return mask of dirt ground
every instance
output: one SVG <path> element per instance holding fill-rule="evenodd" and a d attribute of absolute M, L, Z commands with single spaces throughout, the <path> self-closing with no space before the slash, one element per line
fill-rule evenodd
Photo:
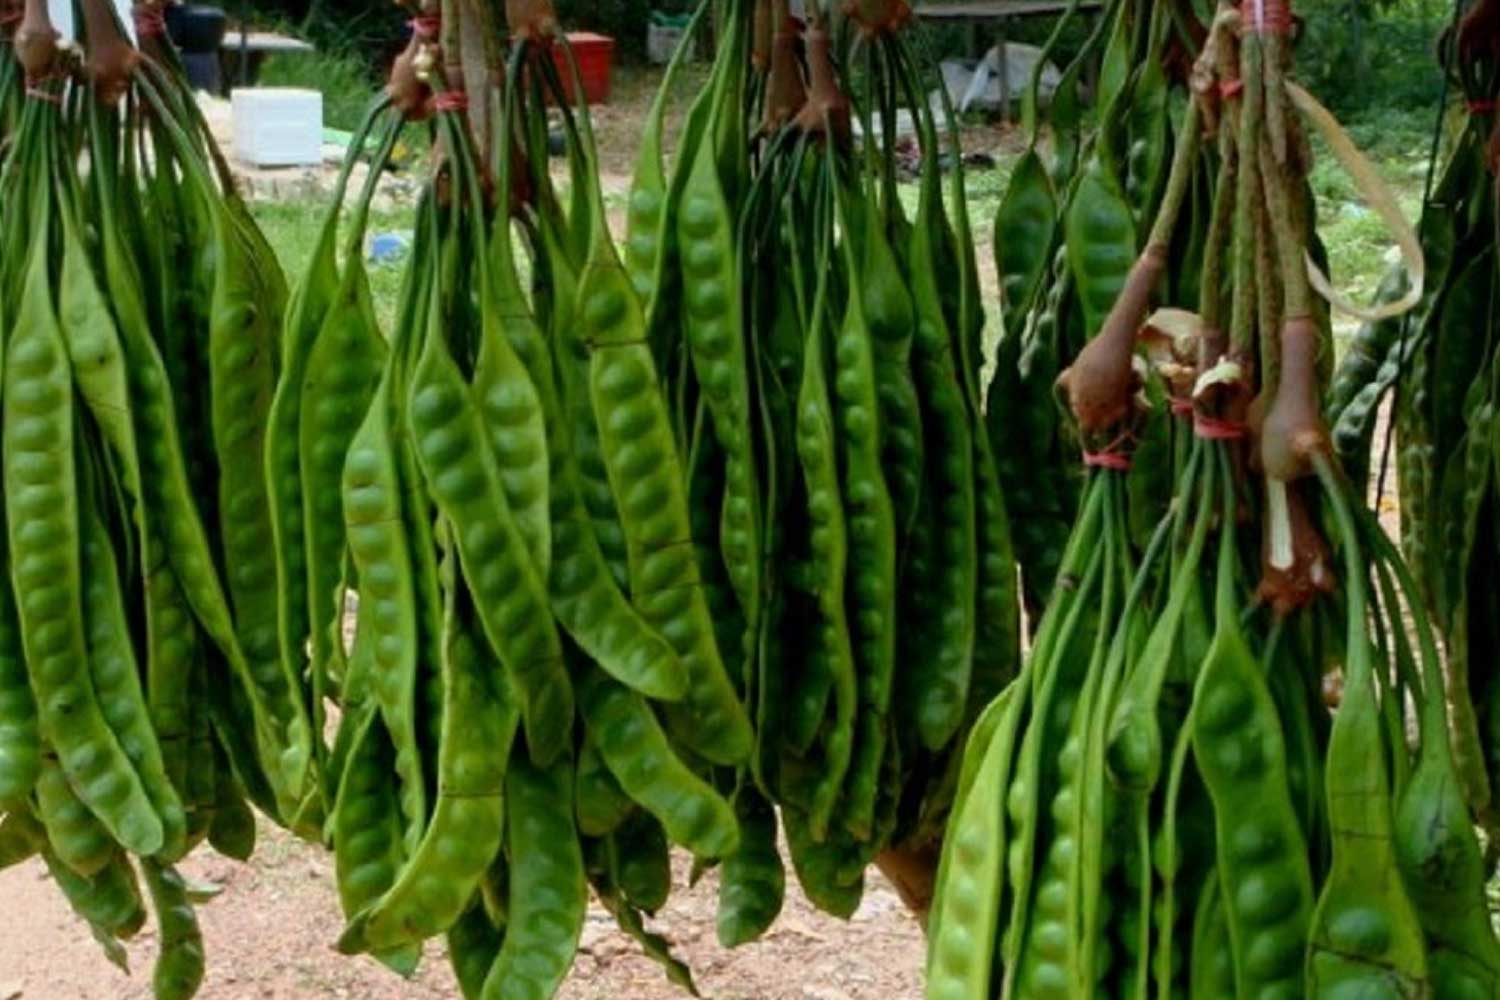
<path fill-rule="evenodd" d="M 405 982 L 372 961 L 338 956 L 332 946 L 344 924 L 336 902 L 331 856 L 275 830 L 265 829 L 253 863 L 242 865 L 200 850 L 183 867 L 191 877 L 220 884 L 223 893 L 199 910 L 209 963 L 201 1000 L 453 1000 L 458 994 L 440 941 L 432 943 L 418 976 Z M 715 1000 L 918 1000 L 924 949 L 921 931 L 888 884 L 872 871 L 864 903 L 851 922 L 838 922 L 815 912 L 793 885 L 789 887 L 786 909 L 765 940 L 730 953 L 719 947 L 713 935 L 717 883 L 712 873 L 689 890 L 686 859 L 679 859 L 674 897 L 651 926 L 669 937 L 693 970 L 701 993 Z M 155 931 L 149 924 L 129 946 L 131 973 L 128 977 L 108 963 L 37 862 L 0 873 L 0 1000 L 150 1000 Z M 611 917 L 592 905 L 577 962 L 559 996 L 561 1000 L 661 1000 L 685 996 L 617 930 Z"/>

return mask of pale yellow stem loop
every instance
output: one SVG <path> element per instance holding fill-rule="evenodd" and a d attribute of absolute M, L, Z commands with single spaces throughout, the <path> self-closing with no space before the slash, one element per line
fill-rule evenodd
<path fill-rule="evenodd" d="M 1416 230 L 1401 209 L 1393 192 L 1330 112 L 1302 87 L 1288 80 L 1286 87 L 1292 103 L 1322 135 L 1343 167 L 1354 181 L 1372 209 L 1377 212 L 1392 232 L 1403 257 L 1410 284 L 1406 294 L 1399 300 L 1375 306 L 1359 306 L 1336 290 L 1327 276 L 1309 254 L 1307 261 L 1309 281 L 1315 290 L 1337 311 L 1363 321 L 1377 321 L 1402 315 L 1415 307 L 1423 298 L 1426 265 L 1425 258 Z"/>

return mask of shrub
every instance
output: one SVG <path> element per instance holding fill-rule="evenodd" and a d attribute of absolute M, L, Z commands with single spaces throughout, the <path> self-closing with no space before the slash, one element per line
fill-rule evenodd
<path fill-rule="evenodd" d="M 1451 18 L 1451 0 L 1303 0 L 1297 6 L 1304 19 L 1304 33 L 1298 48 L 1298 71 L 1304 83 L 1337 112 L 1435 110 L 1443 80 L 1435 59 L 1436 40 Z"/>
<path fill-rule="evenodd" d="M 375 69 L 366 57 L 342 46 L 329 49 L 319 49 L 316 53 L 274 56 L 268 59 L 260 75 L 259 84 L 266 86 L 304 87 L 321 91 L 324 102 L 324 122 L 328 127 L 351 131 L 355 128 L 377 91 L 378 81 Z"/>

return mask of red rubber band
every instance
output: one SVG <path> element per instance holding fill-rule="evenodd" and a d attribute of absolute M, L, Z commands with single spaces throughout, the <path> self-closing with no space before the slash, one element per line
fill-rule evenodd
<path fill-rule="evenodd" d="M 433 97 L 433 109 L 438 112 L 459 112 L 467 110 L 469 106 L 469 100 L 465 91 L 450 90 L 438 94 Z"/>
<path fill-rule="evenodd" d="M 1477 115 L 1492 114 L 1500 109 L 1500 101 L 1493 99 L 1486 100 L 1476 100 L 1467 102 L 1467 110 L 1470 115 Z"/>
<path fill-rule="evenodd" d="M 424 14 L 413 18 L 408 22 L 413 32 L 417 37 L 429 38 L 436 38 L 441 30 L 441 16 L 437 14 Z"/>
<path fill-rule="evenodd" d="M 28 98 L 45 101 L 57 105 L 62 105 L 62 96 L 57 93 L 43 89 L 39 86 L 34 85 L 26 87 L 25 94 Z"/>
<path fill-rule="evenodd" d="M 1083 458 L 1085 466 L 1091 468 L 1100 468 L 1112 471 L 1127 472 L 1132 468 L 1131 458 L 1127 455 L 1117 452 L 1106 451 L 1097 453 L 1084 452 Z"/>
<path fill-rule="evenodd" d="M 1195 404 L 1191 398 L 1174 396 L 1169 399 L 1170 412 L 1175 416 L 1181 418 L 1192 418 L 1195 413 Z"/>
<path fill-rule="evenodd" d="M 0 12 L 0 28 L 9 27 L 20 23 L 24 18 L 24 10 L 19 9 Z"/>
<path fill-rule="evenodd" d="M 1195 435 L 1206 440 L 1227 441 L 1242 440 L 1248 435 L 1248 428 L 1244 423 L 1199 414 L 1195 416 Z"/>
<path fill-rule="evenodd" d="M 1244 87 L 1244 83 L 1242 79 L 1237 78 L 1231 80 L 1221 81 L 1218 88 L 1221 99 L 1226 100 L 1233 100 L 1238 98 L 1242 94 Z"/>
<path fill-rule="evenodd" d="M 1241 7 L 1242 23 L 1246 31 L 1251 31 L 1258 34 L 1287 36 L 1292 32 L 1292 21 L 1290 0 L 1242 0 Z"/>
<path fill-rule="evenodd" d="M 137 5 L 132 11 L 135 26 L 138 37 L 143 38 L 154 38 L 164 36 L 166 32 L 166 24 L 163 10 L 158 6 Z"/>
<path fill-rule="evenodd" d="M 1096 452 L 1085 451 L 1082 457 L 1086 468 L 1100 468 L 1113 471 L 1128 472 L 1132 465 L 1132 459 L 1127 447 L 1134 438 L 1128 428 L 1102 449 Z"/>

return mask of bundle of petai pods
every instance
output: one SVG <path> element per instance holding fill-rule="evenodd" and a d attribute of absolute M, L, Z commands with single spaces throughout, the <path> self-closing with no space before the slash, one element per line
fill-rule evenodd
<path fill-rule="evenodd" d="M 1293 20 L 1286 2 L 1221 3 L 1196 64 L 1160 209 L 1119 296 L 1062 380 L 1084 450 L 1085 489 L 1053 593 L 1020 676 L 983 713 L 968 744 L 931 922 L 927 996 L 936 998 L 1140 996 L 1239 997 L 1481 997 L 1500 989 L 1500 949 L 1485 904 L 1485 870 L 1471 818 L 1482 804 L 1462 780 L 1462 733 L 1449 734 L 1450 689 L 1415 578 L 1336 460 L 1322 405 L 1332 349 L 1328 306 L 1376 320 L 1410 309 L 1422 296 L 1424 261 L 1415 235 L 1330 115 L 1288 75 Z M 1411 283 L 1403 297 L 1370 311 L 1342 300 L 1315 261 L 1307 122 L 1315 128 L 1396 232 Z M 1151 401 L 1164 394 L 1182 420 L 1171 449 L 1172 501 L 1147 542 L 1135 545 L 1130 524 L 1141 512 L 1128 485 Z M 1203 232 L 1199 302 L 1193 315 L 1152 306 L 1175 302 L 1173 241 L 1184 223 Z M 1212 204 L 1200 215 L 1190 196 L 1201 163 L 1214 171 Z M 1323 684 L 1331 675 L 1342 685 L 1330 717 Z"/>
<path fill-rule="evenodd" d="M 708 760 L 728 767 L 748 753 L 752 732 L 717 651 L 687 540 L 687 508 L 677 458 L 641 332 L 641 314 L 607 233 L 586 115 L 565 110 L 573 189 L 566 209 L 547 175 L 546 102 L 567 107 L 544 24 L 514 44 L 483 147 L 470 115 L 488 102 L 463 90 L 464 66 L 444 61 L 458 32 L 476 30 L 456 8 L 419 11 L 411 46 L 355 139 L 375 150 L 364 188 L 346 207 L 347 167 L 312 259 L 288 305 L 264 454 L 275 546 L 278 650 L 300 682 L 310 792 L 293 827 L 332 846 L 345 927 L 337 946 L 411 975 L 427 939 L 443 934 L 465 996 L 550 997 L 573 962 L 591 884 L 620 923 L 682 983 L 692 981 L 640 916 L 661 906 L 669 886 L 668 839 L 714 861 L 734 853 L 740 838 L 733 807 L 705 778 Z M 431 128 L 440 157 L 417 208 L 417 231 L 393 329 L 380 329 L 361 257 L 371 195 L 402 130 L 420 119 Z M 629 551 L 618 578 L 596 536 L 585 497 L 601 486 Z M 352 644 L 341 637 L 345 603 L 356 606 Z M 587 474 L 621 475 L 619 494 Z M 521 260 L 511 225 L 523 231 Z"/>
<path fill-rule="evenodd" d="M 782 2 L 725 7 L 715 63 L 665 162 L 667 96 L 692 39 L 684 44 L 647 122 L 621 253 L 610 234 L 587 107 L 569 104 L 549 6 L 513 3 L 505 11 L 512 43 L 485 102 L 456 86 L 470 12 L 435 5 L 419 13 L 413 42 L 366 129 L 383 152 L 406 123 L 431 116 L 441 155 L 423 199 L 398 322 L 388 339 L 374 326 L 356 254 L 338 255 L 341 209 L 332 210 L 317 258 L 291 300 L 266 455 L 277 524 L 283 655 L 310 646 L 298 666 L 313 704 L 338 703 L 337 733 L 311 747 L 348 924 L 339 945 L 409 973 L 425 939 L 444 933 L 466 996 L 551 996 L 571 964 L 589 887 L 677 983 L 691 975 L 644 923 L 667 900 L 669 844 L 720 870 L 719 939 L 731 947 L 761 937 L 780 912 L 784 889 L 778 808 L 796 875 L 817 906 L 846 917 L 857 907 L 870 863 L 934 848 L 957 783 L 958 746 L 981 706 L 1013 675 L 1020 652 L 1016 584 L 1003 499 L 979 405 L 979 296 L 961 174 L 953 174 L 953 216 L 943 197 L 938 116 L 922 94 L 918 62 L 899 35 L 904 7 L 870 3 L 835 38 L 819 11 L 803 34 Z M 899 106 L 920 121 L 922 204 L 908 220 L 874 120 L 891 123 Z M 845 74 L 856 72 L 870 94 L 863 140 L 852 140 Z M 346 653 L 334 633 L 347 590 L 359 595 L 354 642 Z M 563 185 L 549 169 L 549 107 L 562 135 Z M 342 455 L 341 506 L 316 507 Z M 362 239 L 361 207 L 342 226 L 351 249 Z M 337 385 L 318 359 L 339 359 Z"/>
<path fill-rule="evenodd" d="M 648 306 L 648 334 L 675 416 L 694 515 L 694 542 L 721 644 L 754 722 L 755 751 L 735 785 L 755 816 L 779 805 L 795 873 L 814 904 L 836 914 L 853 913 L 871 862 L 893 865 L 934 850 L 956 781 L 957 747 L 978 710 L 1014 673 L 1019 656 L 1017 585 L 1005 505 L 980 399 L 982 310 L 962 172 L 955 170 L 946 202 L 940 157 L 952 110 L 929 100 L 924 63 L 901 32 L 910 11 L 901 3 L 851 4 L 838 24 L 816 6 L 804 32 L 782 2 L 738 6 L 708 87 L 689 110 L 672 170 L 661 164 L 660 105 L 651 120 L 631 196 L 625 261 Z M 918 198 L 913 217 L 898 195 L 895 123 L 903 114 L 917 125 Z M 758 935 L 776 914 L 772 908 L 751 928 L 721 912 L 721 939 L 732 944 Z"/>
<path fill-rule="evenodd" d="M 214 894 L 172 867 L 198 844 L 246 859 L 259 814 L 332 851 L 344 924 L 336 946 L 408 977 L 440 936 L 465 998 L 547 1000 L 571 969 L 592 894 L 673 983 L 693 991 L 692 973 L 647 922 L 669 899 L 674 849 L 719 873 L 718 938 L 731 948 L 760 938 L 782 910 L 786 860 L 816 907 L 849 917 L 874 863 L 929 917 L 928 997 L 1484 997 L 1500 991 L 1474 819 L 1492 827 L 1486 546 L 1493 546 L 1493 327 L 1495 3 L 1479 0 L 1449 44 L 1470 112 L 1417 236 L 1372 186 L 1405 257 L 1373 311 L 1342 301 L 1318 265 L 1308 124 L 1363 186 L 1372 173 L 1328 114 L 1289 77 L 1293 22 L 1287 0 L 1203 5 L 1109 0 L 1044 110 L 1038 71 L 1023 108 L 1029 141 L 996 217 L 1000 355 L 989 383 L 976 248 L 954 114 L 901 0 L 810 1 L 804 24 L 783 0 L 705 1 L 651 108 L 617 240 L 577 67 L 549 0 L 413 1 L 411 39 L 356 134 L 308 264 L 289 292 L 184 87 L 157 6 L 137 7 L 133 45 L 106 0 L 80 0 L 81 46 L 59 47 L 42 0 L 0 3 L 0 445 L 8 586 L 0 587 L 0 868 L 38 856 L 111 959 L 158 912 L 157 996 L 191 997 L 205 969 L 193 906 Z M 404 132 L 433 140 L 394 322 L 380 322 L 363 259 L 372 200 Z M 1379 395 L 1398 382 L 1406 562 L 1366 508 L 1362 487 Z M 716 57 L 674 136 L 667 125 L 681 66 L 711 20 Z M 1370 320 L 1336 380 L 1329 306 Z M 1045 48 L 1052 55 L 1085 8 L 1073 2 Z M 1101 62 L 1093 114 L 1082 99 L 1089 61 Z M 916 184 L 897 174 L 906 141 Z"/>
<path fill-rule="evenodd" d="M 190 997 L 203 977 L 203 955 L 194 906 L 215 891 L 186 881 L 173 866 L 202 841 L 232 858 L 248 858 L 257 836 L 252 804 L 273 818 L 289 815 L 306 793 L 296 731 L 300 684 L 287 674 L 273 644 L 276 582 L 269 556 L 269 516 L 259 456 L 278 358 L 283 275 L 233 187 L 161 33 L 161 11 L 149 5 L 137 9 L 138 52 L 108 2 L 80 5 L 81 43 L 62 48 L 41 1 L 4 13 L 7 44 L 0 56 L 0 328 L 4 333 L 0 423 L 3 433 L 5 586 L 0 587 L 0 867 L 40 854 L 56 885 L 114 962 L 154 908 L 160 952 L 153 983 L 160 997 Z"/>

